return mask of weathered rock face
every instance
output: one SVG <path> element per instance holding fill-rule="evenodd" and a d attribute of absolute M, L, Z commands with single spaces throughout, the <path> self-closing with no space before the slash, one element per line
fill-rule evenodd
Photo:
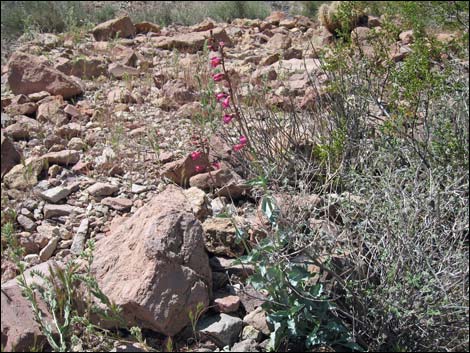
<path fill-rule="evenodd" d="M 136 29 L 131 20 L 128 16 L 124 16 L 119 18 L 110 20 L 100 24 L 93 29 L 92 32 L 95 40 L 100 41 L 106 41 L 112 39 L 116 37 L 116 35 L 121 38 L 124 38 L 136 35 Z"/>
<path fill-rule="evenodd" d="M 1 134 L 1 177 L 2 177 L 17 164 L 19 164 L 21 160 L 21 155 L 16 149 L 12 142 L 5 136 L 2 129 Z"/>
<path fill-rule="evenodd" d="M 35 56 L 20 52 L 15 52 L 11 57 L 8 63 L 9 72 L 8 75 L 8 83 L 11 89 L 14 94 L 29 94 L 44 91 L 46 91 L 53 95 L 62 95 L 65 99 L 73 97 L 82 93 L 82 89 L 79 84 L 61 72 L 51 67 L 43 60 Z"/>
<path fill-rule="evenodd" d="M 211 273 L 207 255 L 204 249 L 203 233 L 201 225 L 194 217 L 182 191 L 178 187 L 171 186 L 151 200 L 149 204 L 141 208 L 131 217 L 112 231 L 109 236 L 98 242 L 93 266 L 100 288 L 113 300 L 123 308 L 123 314 L 128 323 L 136 323 L 144 327 L 150 328 L 169 336 L 173 336 L 189 324 L 188 311 L 194 310 L 199 301 L 208 306 L 211 289 Z"/>

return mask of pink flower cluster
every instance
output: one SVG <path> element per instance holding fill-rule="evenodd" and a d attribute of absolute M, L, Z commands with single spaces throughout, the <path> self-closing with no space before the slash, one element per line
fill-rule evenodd
<path fill-rule="evenodd" d="M 228 109 L 230 106 L 230 95 L 224 92 L 216 94 L 216 100 L 221 103 L 223 109 Z M 233 151 L 239 151 L 247 145 L 248 141 L 246 136 L 242 135 L 240 138 L 239 143 L 233 146 Z M 216 56 L 210 59 L 211 68 L 215 68 L 222 63 L 222 59 Z M 235 116 L 234 114 L 226 113 L 223 116 L 223 120 L 224 124 L 228 124 L 232 121 Z M 221 81 L 225 79 L 224 73 L 216 73 L 212 75 L 215 82 Z M 219 47 L 222 48 L 225 46 L 224 42 L 219 42 Z M 216 48 L 212 45 L 209 47 L 213 50 Z"/>
<path fill-rule="evenodd" d="M 236 152 L 240 151 L 243 147 L 245 147 L 248 141 L 246 137 L 243 135 L 241 135 L 239 141 L 240 143 L 233 146 L 233 150 Z"/>

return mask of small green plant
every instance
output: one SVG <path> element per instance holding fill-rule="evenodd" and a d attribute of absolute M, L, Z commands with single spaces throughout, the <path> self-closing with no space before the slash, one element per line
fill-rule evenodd
<path fill-rule="evenodd" d="M 244 264 L 251 264 L 257 269 L 256 273 L 249 278 L 249 282 L 255 289 L 267 291 L 268 296 L 263 306 L 267 313 L 267 320 L 274 329 L 270 337 L 270 348 L 275 351 L 279 350 L 282 343 L 287 340 L 289 341 L 304 342 L 305 348 L 310 349 L 320 346 L 342 346 L 347 349 L 362 351 L 361 347 L 352 341 L 352 337 L 348 330 L 334 314 L 336 308 L 324 293 L 323 285 L 320 283 L 312 284 L 311 279 L 314 274 L 307 271 L 305 263 L 297 263 L 289 255 L 289 231 L 279 224 L 280 213 L 272 197 L 266 195 L 262 198 L 261 209 L 271 224 L 274 234 L 265 239 L 247 255 L 241 257 L 238 261 Z"/>
<path fill-rule="evenodd" d="M 198 341 L 197 324 L 202 315 L 205 311 L 206 309 L 205 305 L 201 302 L 199 302 L 196 307 L 194 311 L 191 308 L 188 313 L 188 316 L 190 320 L 192 330 L 194 339 L 196 340 L 196 343 Z"/>

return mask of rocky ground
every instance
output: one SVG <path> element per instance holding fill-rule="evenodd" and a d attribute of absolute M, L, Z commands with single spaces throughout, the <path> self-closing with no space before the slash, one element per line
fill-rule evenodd
<path fill-rule="evenodd" d="M 253 270 L 232 264 L 245 250 L 235 242 L 235 229 L 230 218 L 216 217 L 228 213 L 261 232 L 265 223 L 259 215 L 257 201 L 238 174 L 229 165 L 231 147 L 218 142 L 218 154 L 204 154 L 195 161 L 192 155 L 197 123 L 192 119 L 201 109 L 199 88 L 195 75 L 208 76 L 208 59 L 202 48 L 210 33 L 226 45 L 228 71 L 237 72 L 240 87 L 258 88 L 262 81 L 271 88 L 270 99 L 281 108 L 293 99 L 298 109 L 306 108 L 315 98 L 304 69 L 319 76 L 317 50 L 327 47 L 333 39 L 328 31 L 304 16 L 289 17 L 277 11 L 263 21 L 239 19 L 230 24 L 207 21 L 192 27 L 176 26 L 165 28 L 149 23 L 133 24 L 127 16 L 99 25 L 90 33 L 78 38 L 64 35 L 42 34 L 32 41 L 23 43 L 2 68 L 1 161 L 2 189 L 2 212 L 16 210 L 16 235 L 26 251 L 24 261 L 29 269 L 44 269 L 49 262 L 64 264 L 84 250 L 86 239 L 96 239 L 94 271 L 102 290 L 124 309 L 123 313 L 128 321 L 162 335 L 188 337 L 188 310 L 201 302 L 210 308 L 199 321 L 197 329 L 203 338 L 196 351 L 213 351 L 228 346 L 234 351 L 265 351 L 270 331 L 261 306 L 263 295 L 242 283 Z M 40 335 L 26 300 L 22 298 L 15 278 L 17 270 L 12 262 L 2 259 L 2 347 L 28 348 L 34 334 Z M 413 32 L 404 32 L 397 43 L 393 58 L 400 61 L 409 50 Z M 355 28 L 355 36 L 364 41 L 371 27 L 380 27 L 380 19 L 370 17 L 367 26 Z"/>

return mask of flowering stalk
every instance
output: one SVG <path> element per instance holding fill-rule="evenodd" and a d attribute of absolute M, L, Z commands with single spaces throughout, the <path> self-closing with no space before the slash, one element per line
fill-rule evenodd
<path fill-rule="evenodd" d="M 250 145 L 249 140 L 245 137 L 249 135 L 242 121 L 242 117 L 244 119 L 236 103 L 234 91 L 232 84 L 225 65 L 225 58 L 223 49 L 226 43 L 220 41 L 217 46 L 214 36 L 211 30 L 209 40 L 210 46 L 214 51 L 218 50 L 219 56 L 217 61 L 217 65 L 221 64 L 222 68 L 222 76 L 213 75 L 214 81 L 220 81 L 223 79 L 227 80 L 229 95 L 223 100 L 222 105 L 225 110 L 231 106 L 234 112 L 229 119 L 228 115 L 224 115 L 224 124 L 230 122 L 233 118 L 237 118 L 238 123 L 241 131 L 242 131 L 245 143 L 241 143 L 233 147 L 234 151 L 240 150 L 246 145 Z M 219 95 L 217 95 L 217 99 L 219 102 Z M 211 60 L 211 66 L 212 64 L 213 57 Z M 231 100 L 232 104 L 229 104 Z"/>

